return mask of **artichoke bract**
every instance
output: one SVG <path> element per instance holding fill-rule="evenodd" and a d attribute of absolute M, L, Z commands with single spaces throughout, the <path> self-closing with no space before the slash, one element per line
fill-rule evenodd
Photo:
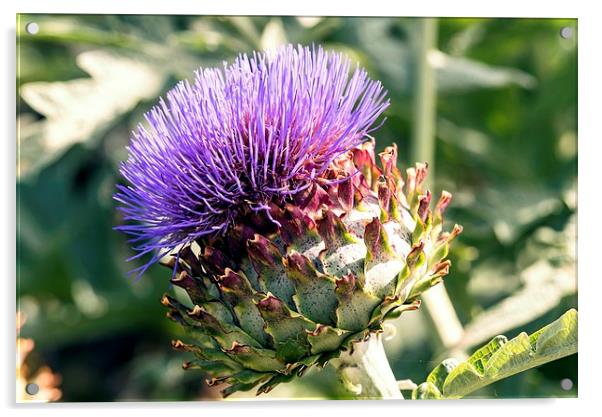
<path fill-rule="evenodd" d="M 443 214 L 452 197 L 445 190 L 433 205 L 431 193 L 423 188 L 428 165 L 419 163 L 402 174 L 398 168 L 396 145 L 375 155 L 375 143 L 368 133 L 388 104 L 383 87 L 358 66 L 350 76 L 350 61 L 342 55 L 315 48 L 286 46 L 270 53 L 242 56 L 223 70 L 199 70 L 194 84 L 181 83 L 146 117 L 152 129 L 140 127 L 133 137 L 129 157 L 120 170 L 131 185 L 121 186 L 115 197 L 131 224 L 118 227 L 131 235 L 139 256 L 153 252 L 152 260 L 138 269 L 139 273 L 158 260 L 172 268 L 172 283 L 186 292 L 187 300 L 165 295 L 162 301 L 169 309 L 168 316 L 189 330 L 190 341 L 173 341 L 173 348 L 191 353 L 194 358 L 183 367 L 201 369 L 210 376 L 209 384 L 227 384 L 223 395 L 256 388 L 259 394 L 303 374 L 312 365 L 322 366 L 382 329 L 384 321 L 419 306 L 419 294 L 441 281 L 449 271 L 450 261 L 446 259 L 451 241 L 462 231 L 458 225 L 449 232 L 443 232 Z"/>

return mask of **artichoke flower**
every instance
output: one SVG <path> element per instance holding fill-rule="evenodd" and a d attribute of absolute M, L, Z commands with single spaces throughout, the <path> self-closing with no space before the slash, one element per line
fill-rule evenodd
<path fill-rule="evenodd" d="M 443 233 L 443 214 L 452 197 L 445 190 L 431 210 L 431 193 L 423 188 L 428 166 L 422 162 L 402 173 L 397 166 L 397 149 L 394 145 L 375 155 L 374 125 L 389 103 L 384 88 L 357 65 L 352 72 L 350 60 L 343 55 L 316 48 L 289 45 L 268 53 L 242 55 L 222 69 L 199 69 L 193 83 L 181 82 L 146 115 L 149 128 L 140 125 L 130 141 L 129 157 L 120 168 L 129 185 L 122 185 L 115 196 L 128 224 L 117 227 L 130 235 L 137 258 L 151 253 L 151 260 L 134 271 L 140 275 L 153 263 L 160 261 L 172 269 L 171 283 L 187 292 L 187 301 L 164 295 L 162 302 L 169 309 L 168 316 L 186 328 L 192 342 L 173 341 L 173 347 L 192 354 L 184 368 L 199 368 L 211 377 L 209 384 L 226 384 L 223 395 L 255 388 L 259 394 L 303 374 L 311 365 L 325 366 L 329 361 L 349 355 L 372 336 L 382 332 L 384 322 L 420 305 L 419 294 L 441 281 L 449 271 L 450 261 L 446 259 L 450 242 L 462 231 L 460 226 Z"/>

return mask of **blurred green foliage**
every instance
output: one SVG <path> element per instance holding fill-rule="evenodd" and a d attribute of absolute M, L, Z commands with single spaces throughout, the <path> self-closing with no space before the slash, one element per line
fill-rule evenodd
<path fill-rule="evenodd" d="M 18 19 L 18 173 L 17 288 L 18 308 L 28 316 L 22 334 L 36 341 L 35 359 L 62 375 L 63 401 L 164 400 L 216 398 L 197 371 L 181 371 L 182 356 L 170 350 L 169 341 L 181 331 L 166 318 L 159 302 L 162 292 L 171 291 L 164 268 L 154 267 L 139 281 L 128 280 L 125 258 L 132 254 L 124 238 L 111 228 L 120 222 L 112 196 L 131 130 L 142 121 L 144 112 L 178 79 L 189 78 L 196 67 L 220 65 L 238 54 L 286 43 L 314 43 L 346 52 L 389 89 L 392 104 L 376 137 L 379 149 L 395 142 L 399 146 L 403 166 L 407 166 L 412 124 L 414 18 L 349 18 L 21 15 Z M 437 138 L 435 190 L 446 189 L 455 194 L 448 220 L 465 225 L 451 257 L 455 265 L 445 283 L 466 332 L 455 351 L 467 351 L 501 333 L 511 336 L 535 330 L 576 305 L 575 225 L 577 166 L 577 41 L 559 36 L 562 26 L 576 27 L 576 20 L 542 19 L 439 19 L 438 49 L 428 57 L 437 72 Z M 423 312 L 409 313 L 396 322 L 397 336 L 385 344 L 397 378 L 422 381 L 439 361 L 454 351 L 439 346 L 428 317 Z M 474 394 L 489 397 L 576 396 L 577 359 L 575 355 L 495 384 Z M 298 382 L 277 388 L 271 395 L 304 398 L 336 398 L 341 394 L 331 370 L 313 371 Z M 30 20 L 39 23 L 40 33 L 31 36 L 23 29 Z M 570 391 L 562 391 L 559 381 L 569 377 L 575 384 Z"/>

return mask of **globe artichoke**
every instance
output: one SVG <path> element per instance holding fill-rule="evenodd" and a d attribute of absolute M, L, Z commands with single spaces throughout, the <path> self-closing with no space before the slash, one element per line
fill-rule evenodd
<path fill-rule="evenodd" d="M 286 46 L 271 52 L 242 56 L 222 69 L 198 70 L 194 84 L 181 82 L 146 116 L 150 129 L 140 126 L 133 136 L 127 160 L 120 169 L 130 184 L 121 186 L 116 196 L 129 223 L 117 228 L 131 235 L 138 257 L 151 253 L 151 260 L 136 270 L 140 274 L 158 260 L 172 268 L 172 284 L 185 290 L 189 298 L 183 301 L 166 294 L 161 302 L 169 309 L 168 316 L 188 329 L 192 342 L 173 341 L 173 347 L 195 355 L 184 367 L 201 369 L 211 376 L 209 384 L 227 384 L 223 394 L 256 388 L 259 394 L 303 374 L 312 365 L 322 366 L 383 330 L 384 321 L 419 306 L 419 294 L 441 281 L 451 266 L 446 258 L 450 242 L 462 231 L 458 225 L 450 232 L 443 232 L 443 214 L 452 196 L 445 191 L 431 210 L 431 193 L 423 188 L 428 164 L 419 163 L 402 175 L 397 166 L 397 146 L 389 146 L 376 157 L 374 140 L 369 136 L 375 122 L 389 104 L 380 82 L 370 80 L 359 66 L 350 75 L 350 61 L 342 55 L 315 48 Z"/>

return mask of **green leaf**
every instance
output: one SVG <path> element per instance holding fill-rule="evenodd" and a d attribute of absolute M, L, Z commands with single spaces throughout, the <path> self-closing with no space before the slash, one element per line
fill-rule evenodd
<path fill-rule="evenodd" d="M 443 386 L 443 384 L 451 371 L 459 365 L 459 361 L 454 358 L 448 358 L 440 363 L 427 377 L 427 383 L 430 383 L 437 387 Z"/>
<path fill-rule="evenodd" d="M 437 388 L 433 383 L 427 381 L 427 382 L 423 383 L 415 389 L 413 390 L 411 399 L 442 399 L 442 395 Z"/>
<path fill-rule="evenodd" d="M 522 274 L 525 285 L 508 297 L 476 316 L 470 324 L 466 326 L 462 338 L 455 348 L 461 350 L 469 348 L 487 340 L 496 334 L 510 330 L 526 324 L 538 318 L 558 306 L 563 298 L 576 292 L 575 265 L 554 266 L 546 260 L 541 260 L 527 268 Z"/>
<path fill-rule="evenodd" d="M 461 340 L 450 350 L 460 350 L 465 351 L 486 341 L 493 337 L 531 322 L 557 307 L 565 297 L 573 295 L 577 292 L 576 271 L 576 222 L 573 214 L 562 231 L 557 232 L 548 227 L 539 228 L 527 241 L 526 247 L 521 255 L 528 260 L 535 259 L 534 263 L 523 269 L 520 275 L 523 286 L 501 301 L 478 314 L 465 328 Z M 491 273 L 484 273 L 480 280 L 479 286 L 485 291 L 487 286 L 492 287 Z M 504 281 L 508 282 L 508 276 L 502 274 Z"/>
<path fill-rule="evenodd" d="M 362 24 L 356 27 L 357 41 L 366 55 L 362 64 L 375 67 L 381 75 L 381 79 L 385 79 L 387 84 L 392 85 L 395 90 L 404 94 L 410 92 L 413 86 L 410 82 L 413 62 L 412 46 L 420 36 L 416 29 L 416 21 L 409 19 L 403 20 L 392 18 L 380 18 L 376 19 L 363 19 Z M 469 58 L 453 56 L 436 49 L 429 54 L 429 63 L 434 67 L 437 81 L 437 90 L 444 94 L 450 94 L 486 88 L 500 88 L 514 85 L 527 89 L 532 89 L 537 85 L 537 81 L 530 73 L 511 67 L 489 65 Z M 394 31 L 402 31 L 408 40 L 397 38 L 390 34 Z"/>
<path fill-rule="evenodd" d="M 523 332 L 509 342 L 505 336 L 497 336 L 493 340 L 470 356 L 466 361 L 459 364 L 452 359 L 448 359 L 434 369 L 427 378 L 427 382 L 420 385 L 413 391 L 412 398 L 417 399 L 426 399 L 445 398 L 449 399 L 460 398 L 496 381 L 572 354 L 577 353 L 577 313 L 576 309 L 571 309 L 557 320 L 529 336 Z"/>
<path fill-rule="evenodd" d="M 159 93 L 165 78 L 164 72 L 148 61 L 136 57 L 99 50 L 82 52 L 77 57 L 77 65 L 90 74 L 90 78 L 86 78 L 57 82 L 33 82 L 22 85 L 19 90 L 20 97 L 31 107 L 46 118 L 39 121 L 29 122 L 25 119 L 19 119 L 19 125 L 24 129 L 19 138 L 19 148 L 23 150 L 18 161 L 18 172 L 20 177 L 37 172 L 45 166 L 56 160 L 74 144 L 89 142 L 100 136 L 119 120 L 119 117 L 131 111 L 139 102 L 153 98 Z"/>

